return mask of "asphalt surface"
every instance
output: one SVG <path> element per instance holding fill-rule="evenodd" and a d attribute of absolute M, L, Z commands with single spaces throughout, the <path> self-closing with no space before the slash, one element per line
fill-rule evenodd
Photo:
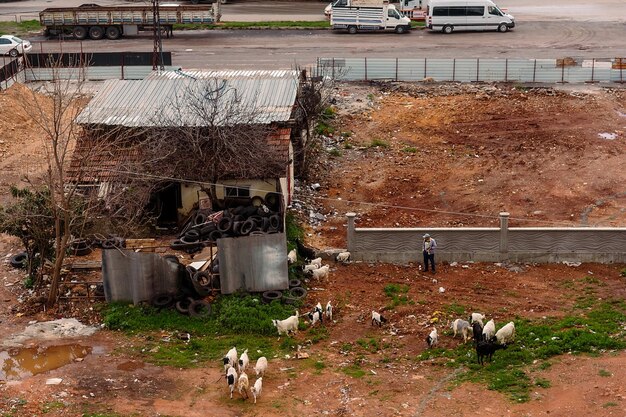
<path fill-rule="evenodd" d="M 566 57 L 603 58 L 626 57 L 626 0 L 551 0 L 502 0 L 497 2 L 516 18 L 517 27 L 508 33 L 484 32 L 469 32 L 446 35 L 426 30 L 417 30 L 405 35 L 390 33 L 362 33 L 351 35 L 324 30 L 242 30 L 176 31 L 174 39 L 163 39 L 163 50 L 172 52 L 174 65 L 189 69 L 279 69 L 313 65 L 318 57 L 459 58 L 557 58 Z M 285 2 L 236 0 L 222 7 L 223 20 L 259 21 L 270 20 L 322 20 L 325 1 Z M 72 39 L 46 41 L 33 37 L 34 50 L 52 51 L 152 51 L 152 40 L 147 32 L 115 41 L 104 40 L 79 42 Z M 46 7 L 76 6 L 88 0 L 28 0 L 11 3 L 0 3 L 0 19 L 7 19 L 14 15 L 22 19 L 21 13 L 33 13 Z M 123 2 L 112 0 L 93 0 L 101 4 L 137 4 L 142 2 Z"/>

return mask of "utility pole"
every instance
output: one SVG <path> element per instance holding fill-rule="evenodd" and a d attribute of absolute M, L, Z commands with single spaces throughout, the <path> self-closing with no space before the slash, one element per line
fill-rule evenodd
<path fill-rule="evenodd" d="M 162 46 L 161 31 L 160 22 L 159 5 L 158 0 L 152 0 L 153 24 L 153 45 L 152 70 L 164 70 L 164 67 L 162 57 Z"/>

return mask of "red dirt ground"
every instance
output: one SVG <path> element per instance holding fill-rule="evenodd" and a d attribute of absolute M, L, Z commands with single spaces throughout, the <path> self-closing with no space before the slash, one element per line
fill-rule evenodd
<path fill-rule="evenodd" d="M 454 368 L 443 366 L 446 360 L 418 361 L 434 312 L 446 312 L 451 304 L 486 313 L 500 324 L 517 316 L 540 320 L 570 313 L 587 275 L 597 279 L 591 294 L 601 299 L 625 299 L 626 290 L 619 272 L 625 265 L 518 265 L 518 273 L 494 264 L 440 265 L 436 276 L 420 274 L 415 264 L 402 266 L 358 263 L 332 266 L 329 281 L 312 284 L 306 307 L 333 299 L 336 322 L 328 325 L 329 337 L 309 346 L 312 333 L 306 329 L 297 338 L 312 358 L 304 360 L 272 358 L 261 398 L 256 406 L 239 398 L 229 400 L 220 362 L 189 370 L 155 366 L 125 352 L 130 345 L 140 346 L 144 341 L 107 331 L 75 341 L 95 348 L 84 360 L 14 383 L 0 384 L 0 414 L 15 416 L 81 416 L 85 411 L 145 416 L 432 416 L 621 416 L 626 415 L 626 351 L 610 352 L 597 357 L 567 355 L 551 359 L 552 366 L 545 370 L 531 364 L 526 371 L 532 379 L 545 378 L 551 382 L 551 388 L 535 388 L 528 403 L 516 404 L 502 394 L 472 382 L 453 387 Z M 529 92 L 503 87 L 499 90 L 412 86 L 342 86 L 337 90 L 339 119 L 335 122 L 338 132 L 352 131 L 350 150 L 340 143 L 341 156 L 328 156 L 319 163 L 321 190 L 315 205 L 325 214 L 337 211 L 327 222 L 310 229 L 309 242 L 320 248 L 345 246 L 345 211 L 359 211 L 359 226 L 401 226 L 493 225 L 498 212 L 505 209 L 515 218 L 511 225 L 603 225 L 622 226 L 626 225 L 624 151 L 625 93 L 595 89 L 591 93 Z M 21 331 L 28 321 L 56 318 L 56 312 L 16 317 L 21 273 L 0 262 L 0 332 L 5 335 Z M 3 186 L 17 178 L 15 172 L 36 147 L 28 139 L 28 131 L 21 131 L 5 140 L 11 159 L 0 159 L 0 173 L 8 166 L 14 171 L 0 177 Z M 382 289 L 389 283 L 408 284 L 408 298 L 414 302 L 385 312 L 391 324 L 380 329 L 370 325 L 370 312 L 390 304 Z M 462 342 L 442 332 L 450 317 L 445 313 L 440 323 L 440 345 L 446 349 Z M 0 257 L 20 249 L 15 239 L 0 236 Z M 362 348 L 356 340 L 375 338 L 381 347 L 376 353 Z M 367 373 L 359 378 L 348 375 L 341 369 L 356 362 Z M 389 148 L 368 148 L 374 137 L 389 142 Z M 379 203 L 386 207 L 345 204 L 346 200 Z M 597 133 L 616 132 L 615 141 L 601 140 Z M 44 385 L 49 377 L 63 377 L 61 385 Z M 324 362 L 325 368 L 317 371 L 314 361 Z M 600 369 L 611 374 L 601 377 Z M 0 133 L 8 128 L 3 122 Z"/>

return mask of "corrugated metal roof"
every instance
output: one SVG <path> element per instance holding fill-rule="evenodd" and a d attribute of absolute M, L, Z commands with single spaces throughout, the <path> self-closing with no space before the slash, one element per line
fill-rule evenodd
<path fill-rule="evenodd" d="M 208 124 L 203 112 L 196 110 L 194 106 L 208 105 L 208 109 L 219 108 L 212 125 L 232 125 L 232 105 L 228 104 L 236 101 L 238 114 L 244 114 L 245 123 L 268 124 L 274 122 L 286 121 L 290 119 L 298 88 L 297 72 L 291 71 L 232 71 L 190 72 L 170 71 L 154 74 L 143 80 L 109 80 L 76 119 L 79 124 L 100 124 L 133 127 L 170 126 L 204 126 Z M 216 88 L 220 89 L 219 104 L 214 106 L 217 94 L 211 94 Z"/>

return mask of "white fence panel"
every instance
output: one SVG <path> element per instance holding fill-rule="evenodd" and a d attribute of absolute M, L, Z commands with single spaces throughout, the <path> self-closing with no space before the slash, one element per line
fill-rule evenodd
<path fill-rule="evenodd" d="M 425 79 L 424 72 L 426 59 L 398 59 L 398 80 L 407 81 L 419 81 Z"/>

